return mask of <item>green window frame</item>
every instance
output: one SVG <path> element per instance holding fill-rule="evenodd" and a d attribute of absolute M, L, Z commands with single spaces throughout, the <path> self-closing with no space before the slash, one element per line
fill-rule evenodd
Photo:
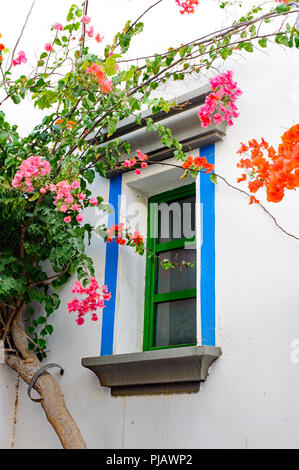
<path fill-rule="evenodd" d="M 197 345 L 193 343 L 162 346 L 154 346 L 155 322 L 155 304 L 165 302 L 179 300 L 196 298 L 197 292 L 196 288 L 189 289 L 157 294 L 155 292 L 157 259 L 155 256 L 152 258 L 147 258 L 146 263 L 145 305 L 144 324 L 143 351 L 163 349 Z M 158 213 L 150 208 L 151 203 L 171 203 L 189 196 L 196 196 L 196 185 L 193 183 L 150 197 L 148 203 L 147 250 L 155 255 L 163 252 L 184 247 L 186 242 L 191 243 L 196 245 L 196 236 L 190 239 L 182 238 L 171 241 L 161 243 L 157 243 L 158 231 Z M 156 237 L 151 238 L 149 234 L 156 233 Z"/>

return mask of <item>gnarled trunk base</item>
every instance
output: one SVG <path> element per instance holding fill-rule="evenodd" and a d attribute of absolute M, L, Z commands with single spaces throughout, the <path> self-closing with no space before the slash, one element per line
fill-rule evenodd
<path fill-rule="evenodd" d="M 37 380 L 33 388 L 39 393 L 41 400 L 41 405 L 46 415 L 47 419 L 54 429 L 58 436 L 64 449 L 86 449 L 86 445 L 79 429 L 68 410 L 65 403 L 64 398 L 59 385 L 55 378 L 47 372 L 43 372 Z M 7 357 L 6 361 L 7 365 L 17 372 L 20 377 L 28 384 L 29 384 L 42 365 L 36 356 L 34 352 L 28 350 L 28 343 L 22 322 L 18 324 L 14 323 L 12 327 L 12 334 L 14 343 L 17 349 L 21 354 L 23 358 L 15 355 Z"/>

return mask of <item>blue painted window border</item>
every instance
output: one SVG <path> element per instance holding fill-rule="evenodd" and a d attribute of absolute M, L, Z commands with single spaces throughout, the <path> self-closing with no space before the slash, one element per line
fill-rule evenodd
<path fill-rule="evenodd" d="M 106 305 L 103 311 L 102 331 L 101 342 L 101 356 L 113 354 L 114 324 L 117 283 L 118 262 L 119 252 L 119 245 L 114 241 L 106 245 L 105 276 L 105 283 L 108 287 L 111 294 L 111 300 Z M 122 174 L 110 179 L 109 200 L 109 204 L 115 211 L 108 216 L 108 227 L 119 224 L 120 208 L 122 185 Z"/>
<path fill-rule="evenodd" d="M 200 201 L 202 205 L 202 234 L 201 257 L 201 270 L 200 293 L 201 315 L 201 344 L 206 345 L 215 346 L 215 184 L 210 179 L 210 175 L 200 173 Z M 215 164 L 215 144 L 200 148 L 200 156 L 205 157 L 210 164 Z"/>

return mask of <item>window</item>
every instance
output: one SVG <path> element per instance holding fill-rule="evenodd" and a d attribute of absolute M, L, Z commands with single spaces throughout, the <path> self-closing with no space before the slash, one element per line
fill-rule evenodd
<path fill-rule="evenodd" d="M 196 224 L 195 217 L 196 210 L 195 183 L 151 197 L 148 202 L 148 251 L 154 255 L 147 259 L 145 299 L 144 350 L 160 349 L 172 347 L 196 345 L 196 249 L 195 228 Z M 161 267 L 162 260 L 168 260 L 176 267 L 165 270 Z"/>

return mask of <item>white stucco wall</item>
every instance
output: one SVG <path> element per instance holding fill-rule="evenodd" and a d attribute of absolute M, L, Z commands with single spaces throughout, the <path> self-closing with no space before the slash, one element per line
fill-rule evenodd
<path fill-rule="evenodd" d="M 81 357 L 98 355 L 100 348 L 100 325 L 89 322 L 79 329 L 66 311 L 66 303 L 71 297 L 69 284 L 62 289 L 62 306 L 55 316 L 55 334 L 49 345 L 49 362 L 59 362 L 65 369 L 65 376 L 59 379 L 71 412 L 77 421 L 90 448 L 220 448 L 298 447 L 299 413 L 299 364 L 292 364 L 290 342 L 299 336 L 299 292 L 298 288 L 299 242 L 284 235 L 259 207 L 249 206 L 246 198 L 219 182 L 216 187 L 216 295 L 217 345 L 222 347 L 223 355 L 210 370 L 210 375 L 198 394 L 148 397 L 112 398 L 108 389 L 100 387 L 96 376 L 81 367 Z M 239 102 L 240 115 L 222 143 L 216 144 L 216 171 L 234 183 L 238 175 L 236 151 L 241 141 L 262 137 L 276 145 L 285 129 L 298 122 L 299 90 L 298 51 L 285 51 L 276 46 L 271 53 L 258 53 L 228 62 L 225 67 L 234 69 L 235 77 L 244 93 Z M 14 440 L 16 448 L 60 448 L 59 441 L 45 419 L 40 406 L 29 401 L 25 387 L 21 382 L 16 413 L 15 438 L 13 432 L 16 376 L 0 363 L 0 448 L 9 448 Z M 212 0 L 203 0 L 193 18 L 179 15 L 172 0 L 165 0 L 165 5 L 150 14 L 145 34 L 135 41 L 136 54 L 152 52 L 190 40 L 224 21 L 224 14 Z M 95 0 L 90 0 L 90 13 L 100 32 L 110 39 L 114 31 L 129 17 L 136 17 L 150 2 L 143 0 L 115 0 L 112 9 Z M 44 44 L 47 40 L 47 24 L 63 20 L 65 7 L 70 2 L 53 0 L 50 7 L 39 0 L 27 34 L 21 48 L 30 52 L 30 45 Z M 279 205 L 266 204 L 286 230 L 299 236 L 298 192 L 290 192 Z M 4 42 L 8 45 L 19 29 L 30 0 L 11 0 L 6 6 L 5 23 L 1 27 Z M 129 310 L 126 324 L 124 304 L 116 327 L 118 352 L 123 352 L 126 344 L 141 346 L 136 334 L 125 327 L 131 323 Z M 95 237 L 89 251 L 94 257 L 99 282 L 104 280 L 104 244 Z M 94 184 L 95 189 L 108 199 L 108 183 L 99 177 Z M 170 94 L 181 94 L 198 85 L 189 80 Z M 24 131 L 30 127 L 27 108 L 18 118 Z M 139 327 L 142 323 L 143 309 L 135 320 Z M 8 114 L 15 118 L 15 108 L 9 105 Z M 94 221 L 95 215 L 91 210 L 89 217 Z M 163 31 L 161 35 L 156 32 L 161 27 Z M 247 9 L 252 2 L 245 1 Z M 164 22 L 167 15 L 170 23 Z"/>

